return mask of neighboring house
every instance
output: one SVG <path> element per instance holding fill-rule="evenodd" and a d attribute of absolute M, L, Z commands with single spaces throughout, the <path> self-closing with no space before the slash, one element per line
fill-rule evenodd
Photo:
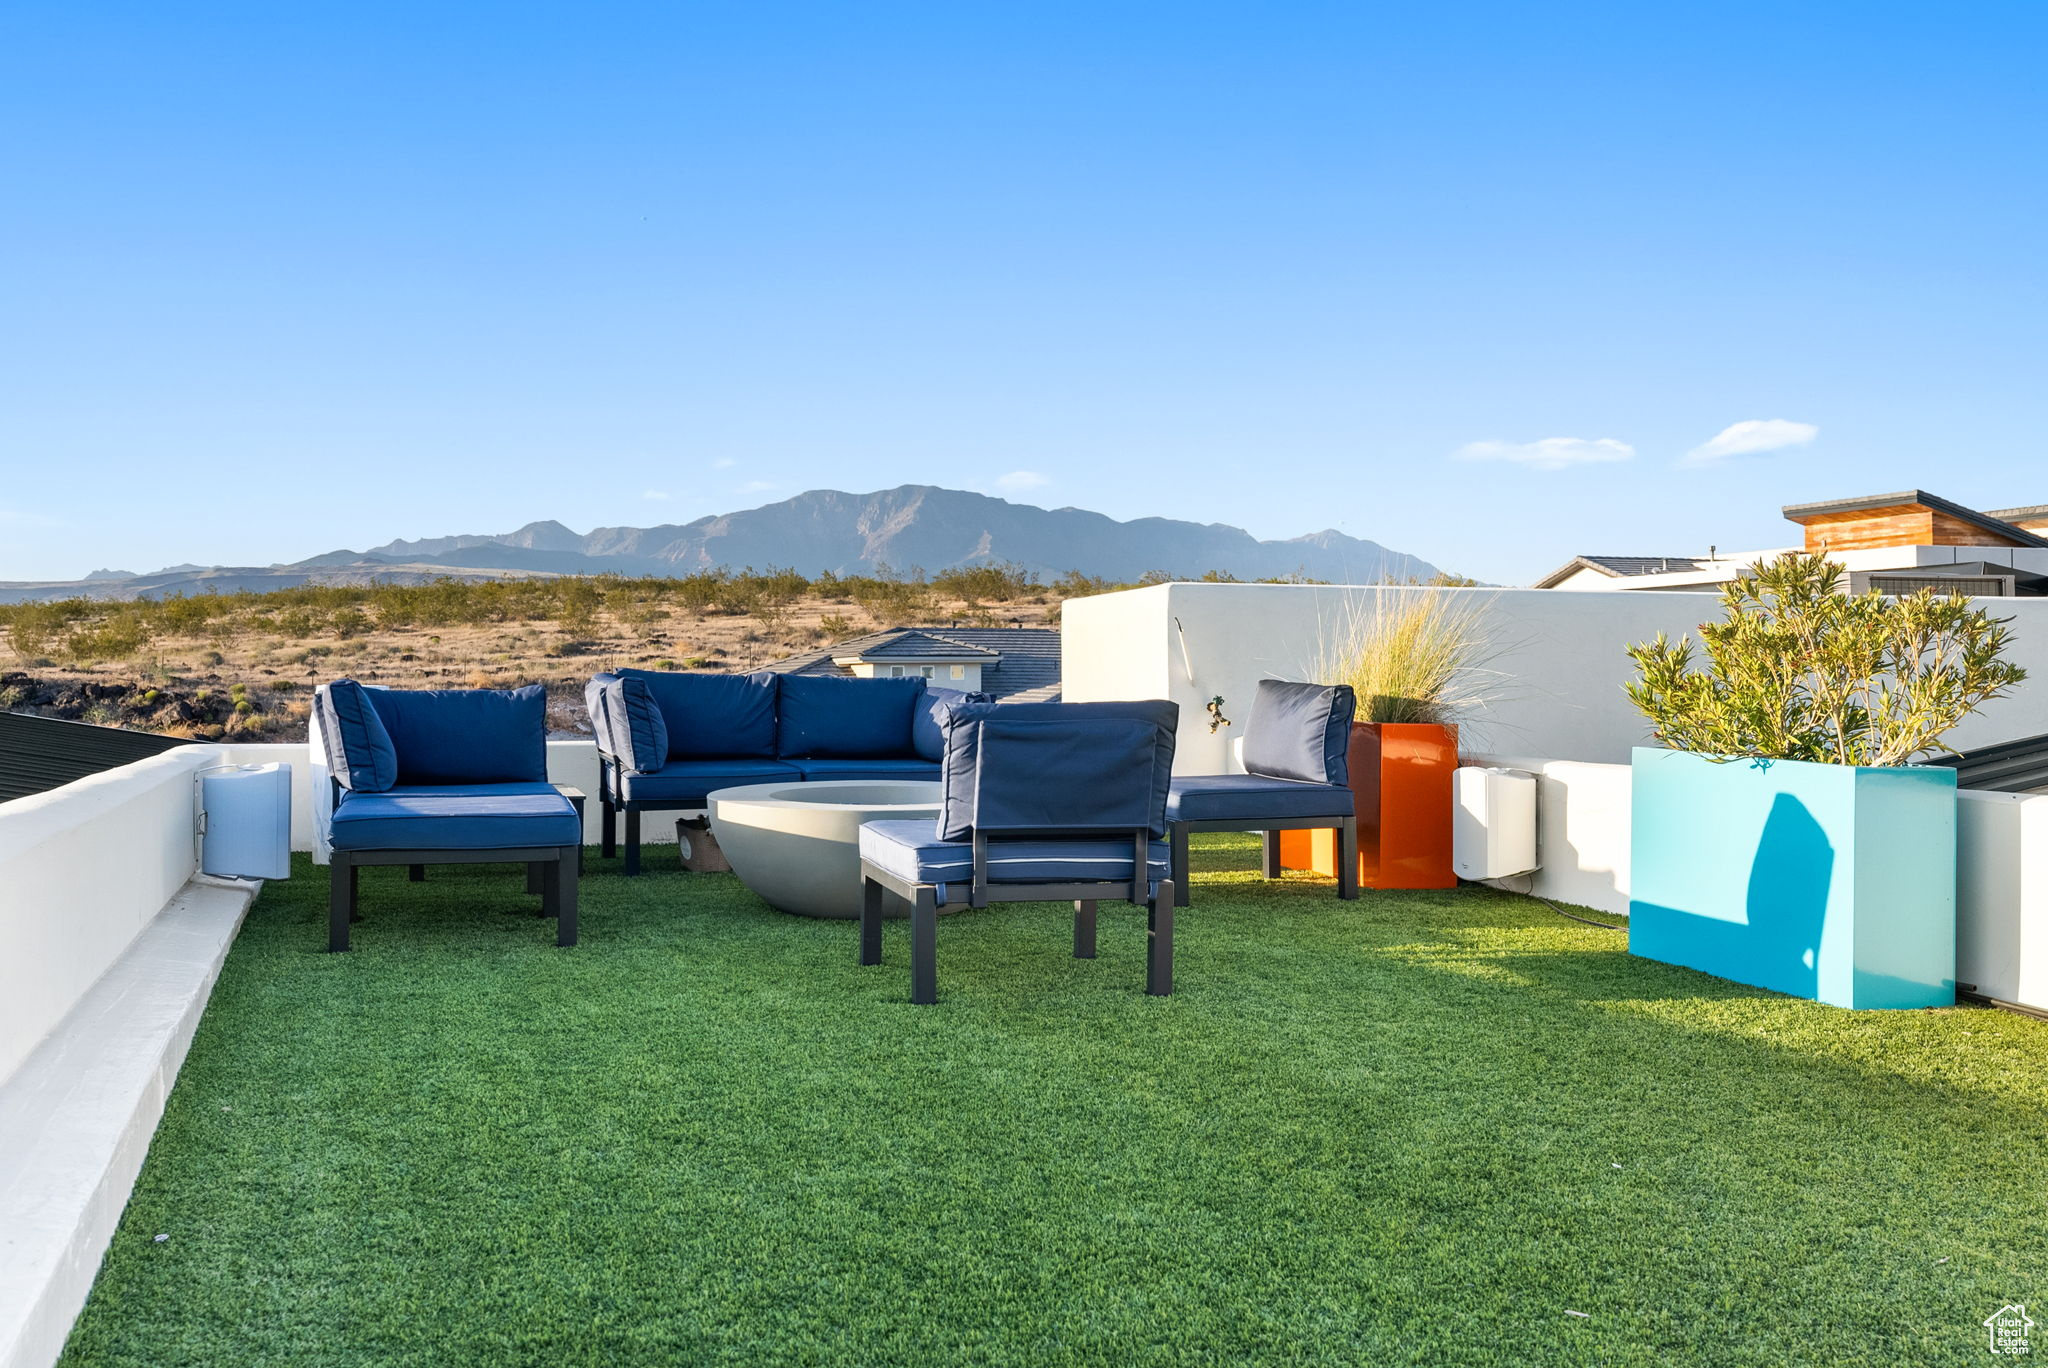
<path fill-rule="evenodd" d="M 0 803 L 43 792 L 192 742 L 184 739 L 86 723 L 0 711 Z"/>
<path fill-rule="evenodd" d="M 986 692 L 1003 701 L 1058 701 L 1061 689 L 1060 634 L 1056 628 L 896 628 L 868 634 L 768 665 L 767 669 L 784 673 L 878 677 L 923 676 L 939 687 Z"/>
<path fill-rule="evenodd" d="M 1532 586 L 1572 590 L 1666 590 L 1711 592 L 1742 574 L 1748 564 L 1793 550 L 1824 551 L 1848 571 L 1850 590 L 1910 593 L 1930 584 L 1979 596 L 2033 596 L 2048 593 L 2048 504 L 1980 512 L 1919 490 L 1784 506 L 1784 517 L 1803 528 L 1800 546 L 1722 553 L 1711 547 L 1707 556 L 1578 556 Z"/>

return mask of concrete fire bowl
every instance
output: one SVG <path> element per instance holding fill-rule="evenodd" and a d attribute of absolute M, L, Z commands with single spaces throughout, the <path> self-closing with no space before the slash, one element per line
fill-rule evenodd
<path fill-rule="evenodd" d="M 877 780 L 776 783 L 729 788 L 712 792 L 706 799 L 713 834 L 742 884 L 781 911 L 822 918 L 858 918 L 861 902 L 858 844 L 859 828 L 865 821 L 920 818 L 936 822 L 942 786 L 935 782 Z M 884 903 L 890 915 L 904 913 L 897 899 Z"/>

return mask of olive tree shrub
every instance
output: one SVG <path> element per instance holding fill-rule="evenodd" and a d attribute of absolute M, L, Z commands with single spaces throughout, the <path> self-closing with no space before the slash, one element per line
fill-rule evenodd
<path fill-rule="evenodd" d="M 1700 625 L 1703 666 L 1695 669 L 1693 642 L 1657 640 L 1627 648 L 1640 677 L 1625 686 L 1630 698 L 1650 720 L 1659 743 L 1714 759 L 1769 758 L 1849 765 L 1894 766 L 1943 750 L 1942 738 L 1986 702 L 2011 693 L 2027 676 L 2022 668 L 2001 658 L 2012 638 L 2008 623 L 1958 595 L 1924 591 L 1904 597 L 1842 592 L 1843 569 L 1823 555 L 1794 552 L 1756 565 L 1721 591 L 1725 620 Z"/>

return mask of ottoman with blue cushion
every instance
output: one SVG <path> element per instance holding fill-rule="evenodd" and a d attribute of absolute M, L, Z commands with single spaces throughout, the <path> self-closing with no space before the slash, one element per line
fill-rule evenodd
<path fill-rule="evenodd" d="M 1171 782 L 1167 803 L 1174 885 L 1181 906 L 1190 903 L 1188 837 L 1194 831 L 1257 831 L 1263 835 L 1262 873 L 1268 878 L 1279 877 L 1279 831 L 1334 828 L 1338 836 L 1338 897 L 1349 900 L 1357 897 L 1358 866 L 1355 803 L 1348 781 L 1348 746 L 1356 698 L 1351 687 L 1262 680 L 1258 685 L 1242 748 L 1246 774 L 1177 777 Z"/>
<path fill-rule="evenodd" d="M 331 951 L 349 949 L 351 922 L 358 919 L 357 869 L 367 865 L 420 865 L 519 862 L 543 896 L 542 915 L 557 918 L 557 944 L 572 947 L 577 941 L 577 864 L 582 842 L 582 820 L 573 802 L 546 780 L 544 691 L 538 686 L 515 690 L 404 691 L 368 688 L 345 678 L 322 687 L 315 695 L 335 796 L 325 833 L 331 850 L 329 923 Z"/>

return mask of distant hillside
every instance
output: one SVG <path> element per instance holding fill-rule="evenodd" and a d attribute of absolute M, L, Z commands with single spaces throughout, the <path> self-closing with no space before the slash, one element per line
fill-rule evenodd
<path fill-rule="evenodd" d="M 1438 568 L 1411 555 L 1331 530 L 1282 541 L 1260 541 L 1238 527 L 1153 518 L 1122 522 L 1078 508 L 1044 509 L 971 492 L 908 484 L 864 495 L 819 489 L 759 508 L 650 528 L 606 527 L 581 535 L 555 521 L 535 522 L 510 533 L 460 535 L 387 543 L 364 552 L 341 550 L 274 567 L 180 567 L 143 576 L 0 585 L 0 603 L 81 593 L 98 597 L 158 597 L 173 593 L 387 579 L 404 581 L 441 575 L 488 577 L 542 574 L 678 575 L 715 567 L 786 567 L 804 574 L 874 574 L 885 567 L 901 572 L 1009 562 L 1053 579 L 1069 570 L 1122 582 L 1157 572 L 1193 576 L 1216 570 L 1244 579 L 1298 576 L 1337 583 L 1431 577 Z"/>

